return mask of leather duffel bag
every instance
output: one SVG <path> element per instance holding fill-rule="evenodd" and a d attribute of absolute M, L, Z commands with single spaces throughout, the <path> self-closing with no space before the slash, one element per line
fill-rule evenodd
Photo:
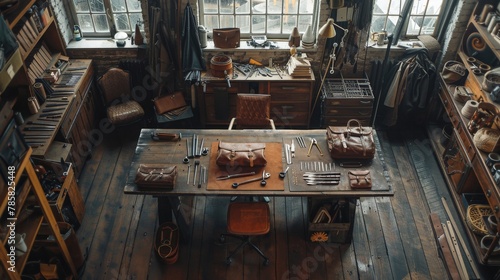
<path fill-rule="evenodd" d="M 240 167 L 244 167 L 265 166 L 267 163 L 264 152 L 266 145 L 265 143 L 230 143 L 219 141 L 217 156 L 216 160 L 216 164 L 220 166 Z"/>
<path fill-rule="evenodd" d="M 365 159 L 363 160 L 373 159 L 375 152 L 375 146 L 373 136 L 373 131 L 371 127 L 362 127 L 358 119 L 350 119 L 347 124 L 347 126 L 331 126 L 327 127 L 327 143 L 330 154 L 333 159 Z"/>

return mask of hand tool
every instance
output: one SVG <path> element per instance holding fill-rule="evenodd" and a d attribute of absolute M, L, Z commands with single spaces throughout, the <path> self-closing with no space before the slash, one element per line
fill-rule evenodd
<path fill-rule="evenodd" d="M 217 180 L 226 180 L 232 178 L 242 177 L 246 176 L 255 175 L 255 172 L 253 171 L 251 172 L 245 173 L 231 174 L 224 176 L 220 176 L 215 179 Z"/>
<path fill-rule="evenodd" d="M 227 70 L 224 70 L 225 77 L 226 83 L 227 81 L 228 88 L 231 88 L 231 84 L 229 75 Z"/>
<path fill-rule="evenodd" d="M 46 139 L 50 138 L 50 135 L 23 135 L 25 139 Z"/>
<path fill-rule="evenodd" d="M 187 174 L 188 172 L 187 180 L 186 184 L 189 184 L 190 179 L 191 165 L 188 165 Z"/>
<path fill-rule="evenodd" d="M 194 186 L 196 185 L 196 181 L 197 173 L 200 163 L 200 161 L 199 160 L 195 160 L 194 167 L 193 185 Z"/>
<path fill-rule="evenodd" d="M 205 166 L 201 166 L 201 168 L 198 180 L 198 188 L 201 188 L 201 185 L 203 181 L 204 171 L 203 173 L 204 167 Z"/>
<path fill-rule="evenodd" d="M 315 138 L 311 138 L 311 142 L 309 148 L 307 156 L 309 157 L 310 155 L 311 150 L 313 145 L 317 147 L 318 151 L 319 151 L 321 156 L 323 156 L 323 154 L 318 144 L 316 139 Z"/>
<path fill-rule="evenodd" d="M 52 107 L 50 108 L 46 108 L 42 109 L 42 113 L 50 112 L 63 111 L 67 108 L 65 107 L 55 107 L 57 108 Z"/>
<path fill-rule="evenodd" d="M 290 164 L 288 165 L 292 164 L 291 160 L 290 151 L 290 146 L 289 144 L 285 144 L 285 155 L 287 164 Z"/>
<path fill-rule="evenodd" d="M 288 173 L 289 168 L 287 165 L 287 169 L 286 167 L 285 171 L 279 173 L 279 177 L 281 178 L 285 178 L 287 171 Z"/>
<path fill-rule="evenodd" d="M 55 129 L 52 127 L 24 127 L 23 131 L 52 131 Z"/>
<path fill-rule="evenodd" d="M 195 156 L 196 152 L 196 144 L 195 146 L 196 142 L 195 143 L 196 139 L 196 134 L 193 134 L 192 140 L 191 153 L 189 156 L 191 158 L 193 158 Z"/>
<path fill-rule="evenodd" d="M 38 116 L 43 117 L 50 117 L 52 118 L 57 117 L 57 118 L 61 117 L 61 113 L 43 113 Z"/>
<path fill-rule="evenodd" d="M 40 127 L 40 126 L 42 127 L 51 128 L 55 129 L 56 125 L 54 124 L 52 124 L 48 123 L 50 124 L 35 122 L 30 122 L 29 125 L 24 126 L 27 127 Z"/>
<path fill-rule="evenodd" d="M 202 156 L 201 155 L 202 150 L 203 148 L 204 142 L 204 138 L 202 138 L 201 143 L 199 149 L 197 147 L 197 152 L 195 156 L 198 157 Z"/>
<path fill-rule="evenodd" d="M 189 142 L 187 138 L 186 139 L 186 155 L 184 159 L 183 158 L 183 163 L 189 163 Z"/>
<path fill-rule="evenodd" d="M 262 181 L 266 182 L 265 181 L 265 179 L 267 179 L 271 176 L 270 173 L 265 173 L 265 170 L 262 177 L 259 176 L 259 177 L 251 179 L 238 183 L 234 183 L 232 184 L 232 188 L 237 188 L 241 185 L 246 184 L 252 182 L 258 181 L 260 180 L 262 186 Z"/>
<path fill-rule="evenodd" d="M 27 121 L 26 124 L 33 125 L 41 125 L 54 126 L 55 128 L 55 124 L 51 123 L 46 123 L 34 121 Z"/>
<path fill-rule="evenodd" d="M 292 158 L 296 157 L 295 156 L 295 146 L 293 138 L 291 141 L 291 149 L 290 147 Z"/>
<path fill-rule="evenodd" d="M 313 182 L 308 182 L 305 184 L 310 185 L 337 185 L 341 182 L 339 181 L 315 181 Z"/>
<path fill-rule="evenodd" d="M 342 174 L 338 171 L 337 171 L 329 172 L 331 171 L 328 171 L 324 172 L 306 172 L 302 175 L 305 176 L 314 176 L 331 175 L 338 175 Z"/>
<path fill-rule="evenodd" d="M 47 101 L 45 105 L 45 107 L 58 107 L 65 106 L 62 108 L 66 108 L 67 104 L 52 103 L 51 101 Z M 66 103 L 69 101 L 64 101 L 62 102 Z"/>
<path fill-rule="evenodd" d="M 207 156 L 208 154 L 208 148 L 203 148 L 203 150 L 201 154 L 203 156 Z"/>
<path fill-rule="evenodd" d="M 263 187 L 267 184 L 266 179 L 266 174 L 265 169 L 262 174 L 261 186 L 263 186 Z"/>

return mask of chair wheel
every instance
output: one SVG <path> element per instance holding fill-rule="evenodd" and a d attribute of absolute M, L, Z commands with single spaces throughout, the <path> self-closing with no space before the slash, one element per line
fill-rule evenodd
<path fill-rule="evenodd" d="M 232 259 L 230 258 L 226 258 L 225 263 L 226 265 L 230 265 L 232 263 Z"/>
<path fill-rule="evenodd" d="M 219 239 L 219 240 L 221 243 L 225 243 L 225 236 L 223 235 L 221 235 Z"/>
<path fill-rule="evenodd" d="M 270 262 L 268 258 L 266 258 L 263 263 L 264 266 L 266 266 L 270 264 Z"/>

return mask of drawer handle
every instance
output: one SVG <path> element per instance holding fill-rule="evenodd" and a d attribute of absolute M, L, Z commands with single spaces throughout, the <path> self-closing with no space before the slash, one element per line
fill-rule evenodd
<path fill-rule="evenodd" d="M 364 116 L 371 115 L 371 111 L 370 113 L 366 112 L 359 112 L 357 113 L 361 116 Z"/>
<path fill-rule="evenodd" d="M 373 102 L 366 100 L 362 100 L 358 102 L 366 104 L 370 104 Z"/>
<path fill-rule="evenodd" d="M 333 105 L 338 105 L 342 103 L 338 101 L 334 101 L 330 103 Z"/>
<path fill-rule="evenodd" d="M 338 110 L 329 110 L 329 113 L 338 113 Z"/>
<path fill-rule="evenodd" d="M 292 109 L 295 107 L 291 105 L 282 105 L 281 107 L 284 109 Z"/>
<path fill-rule="evenodd" d="M 282 90 L 292 90 L 296 89 L 296 87 L 284 86 L 280 88 L 284 89 Z"/>

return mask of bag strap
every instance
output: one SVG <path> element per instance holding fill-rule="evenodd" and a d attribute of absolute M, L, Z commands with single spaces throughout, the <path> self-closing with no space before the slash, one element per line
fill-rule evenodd
<path fill-rule="evenodd" d="M 361 134 L 360 137 L 361 144 L 363 148 L 363 156 L 366 156 L 367 146 L 366 148 L 365 142 L 363 138 L 363 130 L 360 121 L 356 119 L 350 119 L 347 124 L 347 138 L 351 137 L 350 136 L 351 126 L 351 122 L 356 122 Z M 343 145 L 345 144 L 344 142 Z"/>

